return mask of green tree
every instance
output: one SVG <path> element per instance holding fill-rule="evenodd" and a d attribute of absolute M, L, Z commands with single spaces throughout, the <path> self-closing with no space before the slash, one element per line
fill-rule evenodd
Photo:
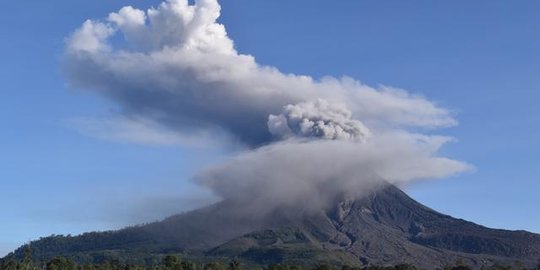
<path fill-rule="evenodd" d="M 318 265 L 313 269 L 316 270 L 331 270 L 333 269 L 330 265 L 323 263 Z"/>
<path fill-rule="evenodd" d="M 46 270 L 76 270 L 76 266 L 74 262 L 64 257 L 55 257 L 48 262 L 46 266 Z"/>
<path fill-rule="evenodd" d="M 193 262 L 187 261 L 182 261 L 181 264 L 181 269 L 184 270 L 195 270 L 195 264 Z"/>
<path fill-rule="evenodd" d="M 183 268 L 181 264 L 181 261 L 179 257 L 175 255 L 166 255 L 163 259 L 161 264 L 162 264 L 163 267 L 168 270 L 182 270 Z"/>
<path fill-rule="evenodd" d="M 241 263 L 236 260 L 232 260 L 229 265 L 229 270 L 240 270 L 241 268 Z"/>
<path fill-rule="evenodd" d="M 96 270 L 96 267 L 92 264 L 86 264 L 82 266 L 81 269 L 82 270 Z"/>
<path fill-rule="evenodd" d="M 395 265 L 394 268 L 396 270 L 414 270 L 418 269 L 414 266 L 410 264 L 398 264 L 400 265 Z"/>
<path fill-rule="evenodd" d="M 209 263 L 205 265 L 203 269 L 206 270 L 226 270 L 226 268 L 223 264 L 216 262 L 212 263 Z"/>
<path fill-rule="evenodd" d="M 24 249 L 23 262 L 22 260 L 21 268 L 24 270 L 31 270 L 35 268 L 33 264 L 32 257 L 32 253 L 29 245 L 26 245 Z"/>
<path fill-rule="evenodd" d="M 288 269 L 284 266 L 280 264 L 272 264 L 274 265 L 270 265 L 268 268 L 268 270 L 286 270 Z"/>
<path fill-rule="evenodd" d="M 18 263 L 16 261 L 12 260 L 8 260 L 8 261 L 3 262 L 1 266 L 1 269 L 6 270 L 17 270 L 18 268 Z"/>

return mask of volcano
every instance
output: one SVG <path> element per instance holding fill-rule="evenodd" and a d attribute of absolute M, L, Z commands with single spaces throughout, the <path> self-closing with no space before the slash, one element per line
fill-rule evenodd
<path fill-rule="evenodd" d="M 540 235 L 524 231 L 513 231 L 492 229 L 439 213 L 417 202 L 393 185 L 385 184 L 368 195 L 357 199 L 339 196 L 331 207 L 314 212 L 303 212 L 297 209 L 277 209 L 271 213 L 261 216 L 234 211 L 238 206 L 233 202 L 225 201 L 200 209 L 170 217 L 163 221 L 131 227 L 116 231 L 87 233 L 77 236 L 51 236 L 29 243 L 35 259 L 46 260 L 59 255 L 68 257 L 78 261 L 97 261 L 109 258 L 125 260 L 136 260 L 145 262 L 161 254 L 178 253 L 201 260 L 234 258 L 255 264 L 267 264 L 283 262 L 305 264 L 322 261 L 333 264 L 364 265 L 388 265 L 408 263 L 424 268 L 431 269 L 460 261 L 476 268 L 497 263 L 525 266 L 536 265 L 540 256 Z M 6 257 L 20 257 L 23 251 L 22 247 Z"/>

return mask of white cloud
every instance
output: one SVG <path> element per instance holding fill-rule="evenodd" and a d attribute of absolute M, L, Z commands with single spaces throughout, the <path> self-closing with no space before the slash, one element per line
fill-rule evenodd
<path fill-rule="evenodd" d="M 67 41 L 68 45 L 68 50 L 75 51 L 82 53 L 96 53 L 105 51 L 109 51 L 110 47 L 106 42 L 107 38 L 109 38 L 115 32 L 113 28 L 103 23 L 86 20 L 83 24 L 79 29 L 77 29 Z"/>

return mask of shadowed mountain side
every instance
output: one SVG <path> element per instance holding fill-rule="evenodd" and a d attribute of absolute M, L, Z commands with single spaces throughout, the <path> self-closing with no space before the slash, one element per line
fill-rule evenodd
<path fill-rule="evenodd" d="M 327 261 L 354 264 L 367 264 L 386 265 L 406 262 L 429 269 L 461 261 L 473 266 L 490 265 L 498 262 L 512 265 L 519 261 L 526 265 L 534 265 L 540 257 L 540 235 L 520 231 L 510 231 L 489 229 L 469 222 L 438 213 L 418 203 L 394 186 L 389 186 L 361 200 L 343 200 L 331 211 L 326 211 L 323 215 L 307 218 L 301 226 L 277 230 L 266 230 L 252 233 L 233 240 L 210 251 L 208 255 L 228 257 L 240 256 L 248 260 L 275 263 L 282 260 L 291 261 L 305 260 L 306 254 Z"/>
<path fill-rule="evenodd" d="M 223 202 L 201 209 L 167 218 L 163 221 L 116 231 L 99 233 L 89 233 L 74 237 L 46 237 L 30 244 L 35 258 L 47 259 L 57 255 L 62 255 L 81 260 L 94 260 L 116 254 L 127 260 L 142 260 L 141 255 L 147 256 L 180 251 L 188 256 L 203 256 L 207 258 L 228 258 L 237 257 L 247 261 L 264 264 L 282 262 L 312 263 L 318 261 L 324 261 L 340 264 L 345 263 L 353 265 L 410 263 L 427 268 L 453 263 L 459 260 L 478 267 L 496 262 L 515 264 L 516 260 L 526 265 L 535 265 L 540 257 L 540 235 L 526 232 L 489 229 L 466 221 L 441 214 L 418 203 L 394 186 L 388 185 L 358 200 L 338 198 L 333 208 L 312 213 L 301 214 L 297 209 L 280 209 L 267 216 L 258 217 L 231 210 L 240 207 L 230 202 Z M 15 254 L 20 257 L 23 249 L 18 249 Z"/>

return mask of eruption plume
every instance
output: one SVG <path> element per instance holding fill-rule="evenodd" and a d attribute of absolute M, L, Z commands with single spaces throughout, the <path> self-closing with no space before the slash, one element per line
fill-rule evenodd
<path fill-rule="evenodd" d="M 156 134 L 162 130 L 179 134 L 211 134 L 211 139 L 229 142 L 231 137 L 242 143 L 244 151 L 223 163 L 201 171 L 195 178 L 197 182 L 209 188 L 224 199 L 247 202 L 246 209 L 261 211 L 308 201 L 313 208 L 323 207 L 331 197 L 338 193 L 347 192 L 358 196 L 371 185 L 382 180 L 394 183 L 402 183 L 419 179 L 443 177 L 466 170 L 468 165 L 459 161 L 438 157 L 436 152 L 449 138 L 415 133 L 408 130 L 431 129 L 456 125 L 456 121 L 449 111 L 418 95 L 412 95 L 403 90 L 389 87 L 372 88 L 348 77 L 315 79 L 308 76 L 282 73 L 277 68 L 258 64 L 253 56 L 237 52 L 223 25 L 217 22 L 221 10 L 217 0 L 198 0 L 192 5 L 186 0 L 167 0 L 157 7 L 144 11 L 129 6 L 109 15 L 105 20 L 88 20 L 66 40 L 65 74 L 72 87 L 93 91 L 114 101 L 120 109 L 121 116 L 114 119 L 130 119 L 130 127 L 139 120 L 147 128 L 157 127 L 152 133 L 152 142 L 161 137 Z M 106 134 L 106 130 L 99 130 L 100 138 Z M 127 135 L 125 131 L 122 135 L 129 138 L 142 137 Z"/>
<path fill-rule="evenodd" d="M 370 132 L 360 121 L 351 119 L 351 113 L 347 108 L 330 104 L 325 100 L 319 99 L 314 102 L 304 102 L 294 105 L 289 105 L 285 106 L 283 112 L 279 115 L 270 115 L 268 122 L 269 132 L 282 138 L 289 138 L 294 136 L 318 138 L 334 140 L 342 140 L 365 141 Z"/>

